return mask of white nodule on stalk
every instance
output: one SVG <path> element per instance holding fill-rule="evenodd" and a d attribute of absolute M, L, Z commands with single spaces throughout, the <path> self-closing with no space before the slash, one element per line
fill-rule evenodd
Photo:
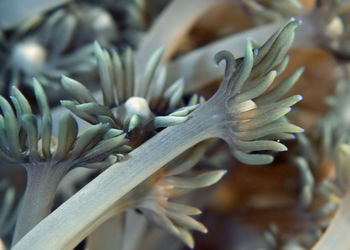
<path fill-rule="evenodd" d="M 28 41 L 21 42 L 16 45 L 13 50 L 11 59 L 13 66 L 19 68 L 25 72 L 29 74 L 33 74 L 39 72 L 43 68 L 47 58 L 47 54 L 46 50 L 42 45 L 37 42 L 33 40 L 26 40 Z"/>
<path fill-rule="evenodd" d="M 325 34 L 328 36 L 332 38 L 338 37 L 344 33 L 344 24 L 340 17 L 338 16 L 337 16 L 333 18 L 325 28 Z"/>
<path fill-rule="evenodd" d="M 115 23 L 114 25 L 113 19 L 110 14 L 102 9 L 98 8 L 95 8 L 91 10 L 89 14 L 91 19 L 94 19 L 94 21 L 92 24 L 94 29 L 98 31 L 99 30 L 104 30 L 108 29 L 115 28 Z"/>
<path fill-rule="evenodd" d="M 131 97 L 125 102 L 124 107 L 125 107 L 127 116 L 138 115 L 143 119 L 141 120 L 148 120 L 152 118 L 153 116 L 152 111 L 151 111 L 147 102 L 144 98 L 140 97 Z"/>

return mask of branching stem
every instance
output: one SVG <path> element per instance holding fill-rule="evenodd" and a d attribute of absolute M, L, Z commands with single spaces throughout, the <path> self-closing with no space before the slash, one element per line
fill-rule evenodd
<path fill-rule="evenodd" d="M 27 185 L 18 217 L 16 224 L 13 240 L 13 245 L 17 243 L 21 238 L 37 224 L 51 212 L 51 211 L 58 184 L 67 172 L 67 168 L 56 166 L 52 166 L 48 163 L 38 163 L 38 165 L 32 165 L 26 168 L 27 170 Z"/>
<path fill-rule="evenodd" d="M 26 249 L 49 249 L 53 250 L 66 249 L 71 249 L 111 216 L 110 210 L 119 199 L 157 170 L 190 147 L 205 139 L 215 136 L 217 124 L 223 121 L 223 117 L 218 116 L 212 116 L 212 114 L 219 114 L 223 112 L 212 110 L 216 106 L 207 102 L 201 107 L 194 111 L 192 117 L 185 123 L 172 127 L 166 129 L 140 146 L 129 154 L 129 159 L 123 162 L 113 165 L 92 181 L 38 224 L 35 228 L 26 235 L 14 246 L 13 250 Z"/>
<path fill-rule="evenodd" d="M 342 200 L 339 208 L 335 216 L 332 220 L 324 235 L 320 239 L 314 246 L 311 250 L 327 250 L 331 249 L 344 250 L 348 250 L 350 246 L 350 239 L 349 235 L 350 229 L 350 192 L 348 191 L 345 195 Z"/>

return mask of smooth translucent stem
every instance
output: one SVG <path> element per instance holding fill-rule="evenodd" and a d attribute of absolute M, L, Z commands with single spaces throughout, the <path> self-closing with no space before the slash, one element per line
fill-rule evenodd
<path fill-rule="evenodd" d="M 339 208 L 335 216 L 332 220 L 331 223 L 324 234 L 317 243 L 313 246 L 312 250 L 328 250 L 332 249 L 341 250 L 346 250 L 350 249 L 350 239 L 349 235 L 350 229 L 350 189 L 343 198 Z"/>
<path fill-rule="evenodd" d="M 186 83 L 185 86 L 185 93 L 192 93 L 210 83 L 219 79 L 222 77 L 224 69 L 220 70 L 215 66 L 214 57 L 216 53 L 222 50 L 228 50 L 237 58 L 244 56 L 244 49 L 247 39 L 252 39 L 262 44 L 277 30 L 287 22 L 287 20 L 282 20 L 267 24 L 238 33 L 209 44 L 188 53 L 180 57 L 173 62 L 169 63 L 168 68 L 168 75 L 167 82 L 170 83 L 175 81 L 181 75 Z M 311 13 L 306 16 L 300 18 L 304 22 L 296 31 L 295 39 L 293 43 L 293 47 L 315 47 L 320 46 L 320 39 L 314 39 L 320 36 L 319 31 L 314 21 L 314 13 Z"/>
<path fill-rule="evenodd" d="M 206 12 L 218 5 L 229 0 L 190 0 L 192 1 L 184 0 L 173 0 L 165 9 L 156 20 L 141 42 L 135 57 L 135 64 L 136 75 L 141 75 L 148 60 L 154 52 L 161 47 L 166 47 L 166 52 L 163 56 L 164 61 L 168 59 L 176 49 L 180 42 L 182 37 L 188 32 L 198 19 Z"/>
<path fill-rule="evenodd" d="M 87 245 L 87 249 L 92 250 L 119 250 L 123 249 L 123 244 L 125 224 L 125 217 L 127 210 L 131 209 L 136 207 L 137 203 L 134 199 L 128 196 L 130 192 L 122 198 L 117 201 L 114 205 L 110 207 L 108 211 L 103 214 L 93 225 L 88 228 L 88 231 L 86 231 L 86 235 L 88 235 Z"/>
<path fill-rule="evenodd" d="M 44 218 L 48 215 L 51 211 L 58 184 L 67 171 L 63 168 L 57 169 L 53 169 L 52 166 L 47 165 L 41 166 L 39 163 L 38 165 L 27 167 L 27 183 L 26 188 L 19 212 L 16 224 L 14 236 L 12 241 L 12 245 L 16 244 L 20 239 Z"/>
<path fill-rule="evenodd" d="M 121 250 L 123 246 L 124 231 L 125 223 L 125 213 L 121 213 L 123 214 L 118 214 L 109 219 L 96 229 L 88 238 L 87 249 L 92 250 Z"/>
<path fill-rule="evenodd" d="M 214 109 L 214 105 L 207 102 L 192 113 L 192 117 L 187 121 L 182 124 L 173 127 L 169 127 L 150 139 L 130 153 L 128 159 L 124 161 L 113 165 L 102 173 L 54 211 L 47 217 L 43 220 L 14 246 L 13 250 L 26 249 L 47 250 L 71 249 L 91 233 L 91 228 L 95 229 L 107 219 L 103 216 L 109 217 L 110 210 L 119 199 L 144 180 L 167 163 L 192 146 L 205 139 L 216 136 L 213 131 L 216 131 L 218 123 L 223 121 L 219 114 L 223 112 Z"/>

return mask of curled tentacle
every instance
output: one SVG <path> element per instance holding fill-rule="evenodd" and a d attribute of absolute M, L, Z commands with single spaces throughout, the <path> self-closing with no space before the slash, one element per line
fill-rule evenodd
<path fill-rule="evenodd" d="M 303 71 L 303 68 L 297 70 L 294 74 L 279 81 L 279 83 L 275 84 L 276 79 L 279 74 L 278 70 L 282 70 L 287 67 L 288 59 L 287 52 L 293 40 L 296 27 L 301 23 L 297 20 L 291 20 L 259 48 L 253 48 L 251 39 L 247 39 L 244 58 L 235 60 L 232 54 L 226 51 L 221 51 L 214 57 L 217 62 L 225 60 L 226 64 L 224 80 L 220 88 L 223 94 L 218 97 L 216 101 L 211 100 L 211 103 L 216 102 L 224 102 L 226 110 L 226 115 L 221 116 L 221 130 L 224 126 L 225 132 L 221 131 L 220 137 L 228 143 L 234 156 L 239 160 L 248 164 L 268 164 L 273 160 L 273 156 L 267 153 L 270 151 L 285 151 L 286 147 L 279 141 L 292 133 L 299 133 L 304 130 L 290 123 L 284 116 L 291 111 L 290 107 L 302 99 L 301 96 L 297 95 L 286 99 L 281 99 L 299 78 Z M 229 120 L 223 121 L 222 118 Z M 213 117 L 217 117 L 216 113 Z"/>
<path fill-rule="evenodd" d="M 217 53 L 214 58 L 216 64 L 219 66 L 221 65 L 221 61 L 225 61 L 225 78 L 229 78 L 231 73 L 233 73 L 235 68 L 236 68 L 236 63 L 234 55 L 229 51 L 225 50 L 224 50 Z"/>

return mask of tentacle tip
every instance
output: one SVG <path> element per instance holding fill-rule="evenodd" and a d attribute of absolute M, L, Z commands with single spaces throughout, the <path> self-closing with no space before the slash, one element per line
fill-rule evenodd
<path fill-rule="evenodd" d="M 221 177 L 227 174 L 228 171 L 227 170 L 223 170 L 220 172 L 221 176 Z"/>
<path fill-rule="evenodd" d="M 104 122 L 104 123 L 108 128 L 112 128 L 113 127 L 111 123 L 109 122 Z"/>
<path fill-rule="evenodd" d="M 253 37 L 251 36 L 249 36 L 245 38 L 247 39 L 245 40 L 249 41 L 253 40 Z"/>
<path fill-rule="evenodd" d="M 303 96 L 302 95 L 298 95 L 299 101 L 303 100 Z"/>
<path fill-rule="evenodd" d="M 303 21 L 302 19 L 297 19 L 296 17 L 292 17 L 291 16 L 290 21 L 294 22 L 297 21 L 300 25 L 301 23 L 302 25 Z"/>

